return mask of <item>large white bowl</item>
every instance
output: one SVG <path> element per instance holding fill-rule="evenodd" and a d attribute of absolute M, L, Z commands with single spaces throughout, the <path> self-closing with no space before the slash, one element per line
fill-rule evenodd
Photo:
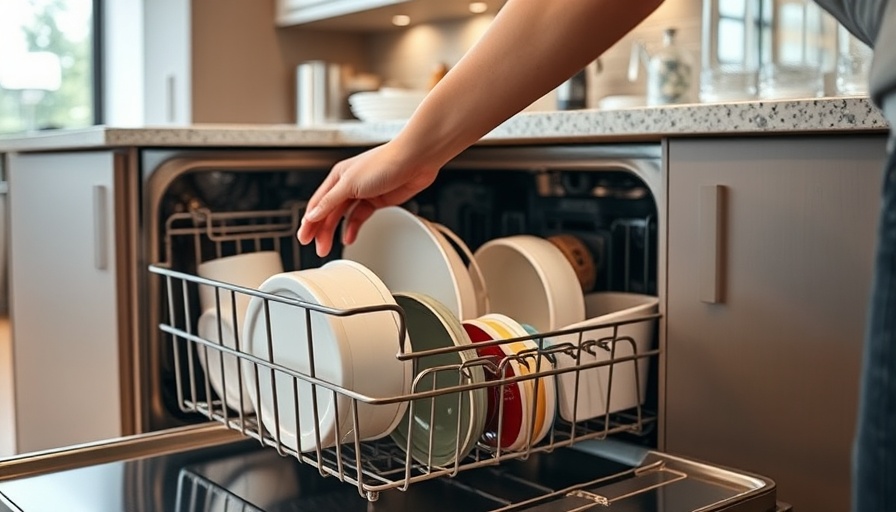
<path fill-rule="evenodd" d="M 576 397 L 576 371 L 568 371 L 557 376 L 560 417 L 568 421 L 581 421 L 635 407 L 645 401 L 650 358 L 637 359 L 637 367 L 634 361 L 613 364 L 612 388 L 609 365 L 593 368 L 578 372 L 578 396 Z M 658 309 L 658 299 L 652 296 L 619 292 L 600 292 L 585 295 L 588 320 L 569 325 L 563 329 L 590 329 L 581 334 L 573 333 L 546 340 L 552 344 L 569 343 L 578 348 L 580 340 L 601 340 L 611 338 L 614 334 L 614 327 L 598 327 L 603 324 L 625 320 L 656 313 Z M 656 318 L 619 326 L 615 337 L 620 340 L 631 338 L 639 354 L 651 350 L 656 326 Z M 576 350 L 573 354 L 555 353 L 556 367 L 572 370 L 577 366 L 611 360 L 611 352 L 599 347 L 594 347 L 591 352 Z M 626 341 L 617 341 L 614 358 L 621 358 L 634 355 L 632 343 Z"/>
<path fill-rule="evenodd" d="M 304 452 L 314 450 L 319 436 L 322 448 L 341 443 L 383 437 L 393 430 L 404 413 L 406 402 L 373 406 L 363 401 L 357 401 L 358 424 L 354 425 L 351 400 L 347 395 L 318 386 L 314 392 L 310 383 L 300 378 L 293 393 L 294 379 L 280 371 L 272 378 L 268 369 L 244 360 L 244 369 L 251 397 L 265 429 L 276 437 L 277 432 L 284 446 Z M 310 319 L 315 377 L 344 389 L 352 390 L 372 398 L 390 398 L 406 394 L 410 387 L 412 367 L 410 363 L 398 361 L 399 319 L 395 312 L 380 312 L 340 316 L 311 312 Z M 356 263 L 336 260 L 320 268 L 278 274 L 265 281 L 260 287 L 261 291 L 288 298 L 343 309 L 395 303 L 388 291 L 373 273 Z M 250 303 L 244 334 L 247 352 L 305 375 L 312 373 L 306 316 L 304 308 L 254 297 Z M 265 301 L 270 314 L 270 338 L 268 334 Z M 314 422 L 314 402 L 316 398 L 318 421 Z M 296 419 L 295 395 L 298 395 L 298 423 Z M 269 341 L 273 348 L 273 359 L 268 348 Z"/>
<path fill-rule="evenodd" d="M 585 319 L 584 298 L 579 281 L 571 265 L 560 249 L 546 239 L 528 235 L 519 235 L 494 239 L 482 245 L 473 255 L 481 270 L 488 293 L 491 312 L 504 314 L 519 322 L 531 325 L 540 332 L 547 332 Z"/>
<path fill-rule="evenodd" d="M 354 242 L 343 249 L 343 258 L 361 263 L 377 275 L 392 293 L 407 292 L 428 295 L 447 307 L 459 319 L 474 318 L 478 310 L 474 289 L 470 275 L 453 250 L 434 230 L 427 221 L 401 207 L 388 207 L 377 210 L 361 227 Z"/>

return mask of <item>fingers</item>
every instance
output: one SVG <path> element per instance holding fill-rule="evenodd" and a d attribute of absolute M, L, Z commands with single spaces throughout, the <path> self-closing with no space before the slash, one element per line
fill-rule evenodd
<path fill-rule="evenodd" d="M 308 221 L 315 222 L 321 219 L 325 216 L 319 208 L 321 202 L 340 181 L 341 175 L 338 168 L 340 163 L 338 163 L 328 174 L 309 200 L 306 209 L 305 215 L 303 221 L 307 219 Z"/>
<path fill-rule="evenodd" d="M 330 212 L 328 216 L 316 224 L 318 225 L 314 236 L 316 252 L 319 257 L 324 257 L 328 255 L 332 248 L 336 230 L 350 204 L 344 202 L 341 206 Z"/>
<path fill-rule="evenodd" d="M 337 209 L 339 217 L 343 214 L 348 206 L 349 193 L 344 181 L 340 179 L 336 172 L 331 172 L 309 201 L 299 229 L 297 235 L 300 243 L 307 244 L 320 235 L 322 227 L 329 226 L 327 222 Z"/>
<path fill-rule="evenodd" d="M 376 209 L 374 205 L 367 201 L 361 201 L 347 214 L 343 231 L 343 244 L 348 245 L 354 242 L 362 224 L 372 216 Z"/>

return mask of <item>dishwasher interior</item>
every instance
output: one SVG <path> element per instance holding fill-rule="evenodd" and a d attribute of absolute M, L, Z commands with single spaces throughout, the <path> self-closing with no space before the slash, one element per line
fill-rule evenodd
<path fill-rule="evenodd" d="M 339 245 L 323 260 L 294 240 L 306 201 L 334 163 L 352 151 L 227 151 L 187 153 L 159 150 L 145 158 L 143 245 L 142 297 L 148 307 L 139 320 L 145 341 L 140 344 L 144 427 L 148 432 L 215 421 L 251 441 L 259 448 L 180 467 L 176 492 L 177 510 L 459 510 L 584 510 L 600 506 L 621 510 L 775 510 L 774 483 L 764 478 L 681 459 L 657 451 L 661 387 L 662 348 L 655 328 L 645 351 L 624 335 L 627 325 L 660 321 L 662 311 L 644 316 L 602 324 L 606 338 L 590 339 L 594 329 L 539 333 L 512 339 L 537 343 L 535 367 L 512 378 L 483 362 L 497 378 L 475 383 L 464 366 L 437 369 L 457 376 L 449 387 L 394 397 L 369 396 L 256 357 L 197 335 L 200 287 L 212 288 L 217 297 L 244 295 L 293 307 L 299 316 L 403 313 L 388 309 L 332 310 L 198 277 L 197 268 L 203 261 L 247 252 L 278 251 L 286 271 L 315 268 L 340 257 Z M 411 212 L 451 229 L 473 251 L 491 239 L 521 234 L 538 236 L 573 235 L 585 243 L 597 269 L 594 285 L 583 293 L 624 292 L 660 297 L 663 292 L 663 194 L 660 145 L 617 144 L 608 146 L 475 147 L 450 163 L 432 186 L 404 205 Z M 604 414 L 584 419 L 556 417 L 543 440 L 512 451 L 497 443 L 476 442 L 466 456 L 441 464 L 411 456 L 411 439 L 405 447 L 391 439 L 365 440 L 358 437 L 361 408 L 405 401 L 412 410 L 417 402 L 456 396 L 458 410 L 477 388 L 502 396 L 510 385 L 563 377 L 588 378 L 591 370 L 609 373 Z M 297 412 L 301 388 L 310 386 L 316 421 L 319 392 L 348 401 L 350 422 L 341 442 L 299 450 L 243 409 L 243 395 L 237 403 L 212 391 L 205 362 L 224 365 L 224 360 L 239 361 L 238 379 L 254 379 L 257 390 L 263 374 L 290 382 Z M 641 400 L 631 408 L 609 410 L 614 387 L 634 386 Z M 431 353 L 416 354 L 396 339 L 398 357 L 417 362 Z M 550 346 L 544 340 L 564 334 L 577 336 L 577 344 Z M 578 363 L 563 370 L 552 362 L 565 355 Z M 603 355 L 585 362 L 584 353 Z M 462 452 L 459 433 L 455 452 Z"/>

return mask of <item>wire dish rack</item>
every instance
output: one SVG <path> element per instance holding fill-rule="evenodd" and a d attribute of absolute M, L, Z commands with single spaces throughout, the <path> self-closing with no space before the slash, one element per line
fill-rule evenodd
<path fill-rule="evenodd" d="M 303 267 L 294 233 L 304 204 L 295 204 L 285 209 L 260 212 L 213 212 L 205 210 L 174 214 L 166 224 L 166 262 L 150 265 L 149 270 L 163 281 L 167 308 L 159 327 L 172 345 L 176 375 L 176 397 L 181 409 L 220 423 L 260 444 L 317 469 L 321 476 L 332 477 L 356 487 L 360 495 L 374 502 L 381 492 L 392 489 L 406 490 L 417 482 L 444 477 L 453 477 L 466 470 L 486 467 L 591 440 L 622 433 L 643 434 L 653 427 L 657 417 L 640 404 L 621 412 L 609 409 L 614 387 L 633 386 L 637 396 L 642 396 L 642 362 L 658 356 L 659 349 L 642 351 L 631 337 L 620 334 L 625 325 L 656 321 L 660 315 L 650 314 L 610 323 L 463 346 L 413 352 L 408 341 L 404 311 L 398 306 L 388 305 L 346 309 L 333 308 L 196 276 L 193 270 L 205 259 L 260 250 L 277 250 L 295 270 Z M 264 301 L 265 311 L 275 302 L 310 320 L 313 315 L 349 316 L 390 314 L 399 318 L 399 335 L 395 342 L 395 358 L 413 363 L 415 379 L 409 391 L 398 396 L 369 396 L 360 384 L 349 390 L 315 375 L 314 351 L 309 349 L 310 371 L 304 373 L 242 350 L 240 329 L 236 327 L 232 346 L 199 335 L 196 322 L 200 312 L 197 299 L 200 287 L 214 287 L 219 317 L 229 316 L 235 326 L 242 326 L 234 305 L 240 295 Z M 401 444 L 387 435 L 375 440 L 363 440 L 358 435 L 365 420 L 358 412 L 365 405 L 408 404 L 404 423 L 415 421 L 414 408 L 432 408 L 438 398 L 457 397 L 457 408 L 473 407 L 470 390 L 494 393 L 498 419 L 497 440 L 476 442 L 472 449 L 464 446 L 462 416 L 458 414 L 455 453 L 468 453 L 445 465 L 434 464 L 431 458 L 414 457 L 411 435 Z M 506 389 L 521 382 L 560 378 L 565 375 L 574 377 L 573 418 L 554 418 L 547 434 L 537 443 L 526 442 L 524 448 L 509 451 L 501 438 Z M 259 395 L 261 379 L 288 381 L 295 425 L 301 425 L 299 416 L 310 414 L 312 426 L 320 423 L 319 401 L 328 398 L 338 408 L 348 403 L 349 426 L 337 425 L 335 438 L 343 441 L 327 447 L 318 431 L 313 449 L 303 451 L 281 439 L 279 421 L 286 421 L 281 410 L 283 385 L 272 386 L 275 428 L 265 428 L 264 422 L 246 405 L 261 402 L 261 395 L 246 396 L 244 384 L 252 384 Z M 418 371 L 418 364 L 423 358 L 524 341 L 532 341 L 538 347 L 503 358 L 479 357 Z M 604 414 L 583 421 L 577 418 L 580 380 L 592 377 L 595 368 L 605 369 L 610 383 L 603 391 Z M 240 392 L 236 398 L 214 392 L 211 380 L 199 361 L 215 364 L 226 388 L 227 378 L 236 379 Z M 528 371 L 510 377 L 502 370 L 513 362 L 528 367 Z M 448 374 L 450 384 L 432 389 L 424 381 Z M 573 334 L 575 343 L 550 344 L 547 340 Z M 540 386 L 533 385 L 530 408 L 536 410 Z M 562 366 L 553 364 L 557 357 L 571 357 L 577 364 Z M 530 442 L 535 428 L 534 414 L 526 432 Z M 232 373 L 225 372 L 225 361 L 238 362 Z M 472 379 L 474 370 L 488 376 L 484 382 Z M 314 334 L 309 326 L 307 334 L 310 348 Z M 614 374 L 627 376 L 625 380 L 613 379 Z M 298 390 L 311 388 L 311 394 L 302 394 Z M 427 444 L 433 446 L 432 429 Z"/>

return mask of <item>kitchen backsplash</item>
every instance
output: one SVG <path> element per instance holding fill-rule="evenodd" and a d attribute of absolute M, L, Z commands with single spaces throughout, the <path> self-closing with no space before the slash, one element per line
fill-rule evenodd
<path fill-rule="evenodd" d="M 484 32 L 493 18 L 491 14 L 482 14 L 463 20 L 419 25 L 397 32 L 378 33 L 365 36 L 367 48 L 365 58 L 369 70 L 381 76 L 394 85 L 416 88 L 426 87 L 432 70 L 440 63 L 453 66 Z M 633 42 L 640 40 L 645 44 L 649 52 L 661 46 L 663 30 L 672 26 L 678 29 L 678 43 L 692 54 L 695 62 L 699 63 L 702 4 L 700 0 L 667 0 L 659 9 L 600 58 L 600 69 L 593 63 L 588 69 L 589 77 L 588 106 L 593 108 L 602 97 L 613 95 L 643 95 L 645 91 L 644 69 L 636 82 L 628 82 L 627 73 Z M 553 92 L 534 103 L 528 110 L 554 110 L 557 103 Z"/>

